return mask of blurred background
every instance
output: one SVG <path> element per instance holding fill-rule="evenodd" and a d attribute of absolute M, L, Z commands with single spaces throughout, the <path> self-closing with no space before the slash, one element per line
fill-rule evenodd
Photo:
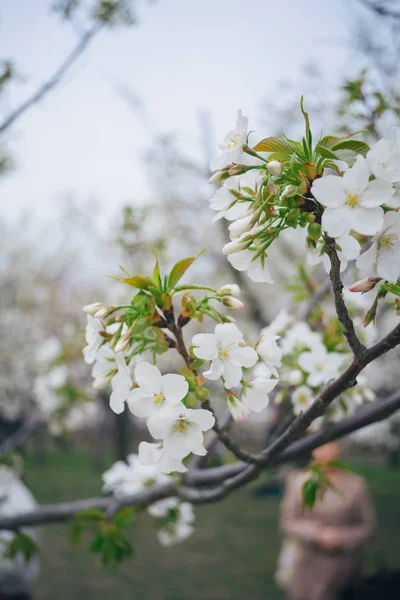
<path fill-rule="evenodd" d="M 298 101 L 303 94 L 315 135 L 364 129 L 369 143 L 387 134 L 400 120 L 400 2 L 396 0 L 311 0 L 189 1 L 181 0 L 2 0 L 0 7 L 0 399 L 0 451 L 14 451 L 13 435 L 23 432 L 17 448 L 25 464 L 23 478 L 39 502 L 60 502 L 100 494 L 102 472 L 135 449 L 144 435 L 140 424 L 126 414 L 117 417 L 108 409 L 108 390 L 94 391 L 90 367 L 83 362 L 85 316 L 80 307 L 95 301 L 117 303 L 127 298 L 124 286 L 105 276 L 118 274 L 118 264 L 135 274 L 152 268 L 154 247 L 164 268 L 207 247 L 207 252 L 189 274 L 193 281 L 211 284 L 239 283 L 247 306 L 239 324 L 253 338 L 284 307 L 293 311 L 293 302 L 306 302 L 308 275 L 300 266 L 305 240 L 282 236 L 270 266 L 278 285 L 256 284 L 230 266 L 220 252 L 228 233 L 220 221 L 211 225 L 209 163 L 217 144 L 234 124 L 239 107 L 249 118 L 255 141 L 269 135 L 301 135 L 303 127 Z M 145 517 L 135 534 L 136 558 L 117 573 L 104 572 L 85 548 L 71 549 L 65 526 L 48 527 L 42 538 L 41 571 L 35 590 L 36 598 L 160 599 L 281 598 L 273 582 L 279 543 L 277 519 L 279 495 L 259 482 L 216 505 L 198 507 L 196 533 L 182 545 L 171 550 L 160 548 Z M 349 457 L 371 486 L 388 556 L 396 557 L 398 542 L 394 536 L 400 524 L 397 502 L 400 491 L 400 427 L 396 418 L 360 436 Z M 381 395 L 398 388 L 399 380 L 393 363 L 387 358 L 371 385 Z M 262 444 L 268 414 L 263 421 L 245 423 L 236 434 L 251 447 Z M 378 330 L 384 332 L 388 326 L 384 313 L 378 320 Z M 324 281 L 318 266 L 312 272 L 313 281 Z"/>

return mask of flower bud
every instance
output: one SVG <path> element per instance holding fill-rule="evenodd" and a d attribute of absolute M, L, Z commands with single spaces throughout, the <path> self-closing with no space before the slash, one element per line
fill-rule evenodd
<path fill-rule="evenodd" d="M 230 224 L 228 228 L 230 233 L 231 240 L 239 238 L 244 232 L 248 231 L 251 227 L 251 223 L 253 219 L 253 215 L 252 214 L 237 220 Z"/>
<path fill-rule="evenodd" d="M 249 170 L 253 168 L 252 166 L 248 166 L 239 164 L 235 164 L 228 170 L 229 176 L 235 176 L 240 175 L 245 173 Z"/>
<path fill-rule="evenodd" d="M 303 380 L 303 375 L 301 371 L 297 369 L 296 369 L 292 371 L 291 371 L 287 379 L 288 383 L 293 386 L 297 386 L 301 384 Z"/>
<path fill-rule="evenodd" d="M 114 309 L 114 308 L 115 307 L 102 305 L 102 307 L 94 314 L 95 318 L 100 319 L 106 318 Z"/>
<path fill-rule="evenodd" d="M 231 296 L 225 296 L 223 299 L 222 303 L 226 306 L 233 310 L 235 310 L 240 309 L 244 307 L 244 304 L 238 299 Z"/>
<path fill-rule="evenodd" d="M 114 370 L 113 370 L 108 373 L 100 375 L 100 376 L 95 378 L 92 384 L 93 388 L 100 390 L 107 388 L 112 378 L 116 373 L 118 371 Z"/>
<path fill-rule="evenodd" d="M 235 284 L 226 284 L 221 288 L 216 291 L 220 295 L 230 295 L 236 297 L 240 295 L 241 291 L 239 285 Z"/>
<path fill-rule="evenodd" d="M 348 288 L 350 292 L 360 292 L 364 293 L 369 291 L 373 289 L 378 282 L 383 278 L 379 277 L 369 277 L 358 281 L 353 284 Z"/>
<path fill-rule="evenodd" d="M 279 161 L 273 160 L 267 164 L 267 168 L 271 175 L 276 176 L 280 176 L 282 172 L 282 165 Z"/>
<path fill-rule="evenodd" d="M 131 337 L 131 333 L 129 332 L 121 336 L 121 337 L 118 341 L 115 346 L 115 352 L 118 353 L 124 350 L 129 345 Z"/>
<path fill-rule="evenodd" d="M 227 243 L 222 249 L 223 254 L 228 255 L 238 252 L 244 249 L 247 245 L 242 242 L 238 241 L 234 241 Z"/>
<path fill-rule="evenodd" d="M 229 177 L 229 173 L 228 172 L 230 168 L 231 167 L 228 167 L 216 172 L 212 175 L 208 181 L 209 184 L 218 184 L 220 183 Z"/>
<path fill-rule="evenodd" d="M 91 315 L 95 315 L 98 311 L 104 307 L 104 304 L 99 302 L 91 304 L 88 305 L 85 305 L 82 310 L 86 313 Z"/>

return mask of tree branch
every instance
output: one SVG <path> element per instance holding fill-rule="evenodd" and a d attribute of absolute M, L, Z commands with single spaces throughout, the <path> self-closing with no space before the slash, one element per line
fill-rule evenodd
<path fill-rule="evenodd" d="M 340 261 L 337 254 L 334 239 L 326 236 L 326 253 L 330 260 L 331 265 L 330 276 L 331 283 L 334 296 L 336 310 L 338 318 L 342 325 L 344 334 L 353 353 L 356 359 L 360 358 L 365 350 L 365 347 L 358 338 L 354 328 L 353 322 L 349 315 L 342 293 L 343 287 L 340 274 Z"/>
<path fill-rule="evenodd" d="M 48 81 L 41 85 L 37 91 L 20 105 L 20 106 L 10 113 L 0 125 L 0 134 L 2 133 L 30 108 L 37 103 L 58 84 L 70 68 L 82 54 L 90 43 L 96 34 L 100 31 L 101 27 L 97 25 L 84 34 L 76 46 Z"/>

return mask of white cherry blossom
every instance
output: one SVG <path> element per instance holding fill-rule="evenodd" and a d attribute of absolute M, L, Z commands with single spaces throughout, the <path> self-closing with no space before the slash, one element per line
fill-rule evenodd
<path fill-rule="evenodd" d="M 133 381 L 132 374 L 135 361 L 131 361 L 129 367 L 126 363 L 124 353 L 118 353 L 116 356 L 116 360 L 117 372 L 111 380 L 112 392 L 110 396 L 110 407 L 116 414 L 120 414 L 124 411 L 125 403 L 130 396 L 133 385 Z"/>
<path fill-rule="evenodd" d="M 367 154 L 367 160 L 371 170 L 376 178 L 385 180 L 393 183 L 400 182 L 400 126 L 392 129 L 392 137 L 390 140 L 382 139 L 375 144 Z"/>
<path fill-rule="evenodd" d="M 261 357 L 269 371 L 273 376 L 278 376 L 277 368 L 281 366 L 283 350 L 277 345 L 277 341 L 281 336 L 276 335 L 267 327 L 262 330 L 260 340 L 256 347 L 256 351 Z"/>
<path fill-rule="evenodd" d="M 249 409 L 247 405 L 242 398 L 240 398 L 235 395 L 231 393 L 228 394 L 226 399 L 227 401 L 227 407 L 231 414 L 234 420 L 238 422 L 245 421 L 248 419 Z"/>
<path fill-rule="evenodd" d="M 357 258 L 360 253 L 360 244 L 352 235 L 346 235 L 335 239 L 337 252 L 340 262 L 340 271 L 343 272 L 347 267 L 349 261 Z M 308 249 L 307 256 L 307 261 L 309 265 L 316 265 L 322 263 L 326 272 L 329 273 L 331 268 L 330 259 L 324 251 L 324 245 L 322 241 L 317 244 L 317 248 L 312 250 Z"/>
<path fill-rule="evenodd" d="M 299 356 L 298 361 L 300 368 L 308 374 L 307 382 L 310 387 L 318 387 L 338 375 L 340 367 L 348 360 L 348 356 L 343 354 L 332 352 L 327 352 L 326 348 L 323 346 L 315 350 L 308 352 L 304 352 Z"/>
<path fill-rule="evenodd" d="M 127 462 L 122 461 L 118 461 L 109 469 L 102 476 L 104 484 L 103 489 L 106 492 L 111 492 L 118 497 L 135 494 L 140 492 L 147 487 L 156 484 L 164 484 L 169 482 L 170 478 L 166 475 L 160 472 L 155 465 L 144 466 L 141 462 L 137 454 L 131 454 L 127 456 Z"/>
<path fill-rule="evenodd" d="M 313 403 L 314 397 L 312 390 L 308 387 L 303 385 L 299 387 L 293 392 L 291 396 L 291 401 L 294 414 L 298 416 L 301 412 L 305 412 Z"/>
<path fill-rule="evenodd" d="M 239 271 L 247 271 L 249 278 L 258 283 L 274 283 L 272 278 L 265 259 L 263 264 L 261 256 L 256 257 L 255 252 L 248 249 L 244 249 L 239 246 L 237 251 L 228 255 L 228 260 L 235 269 Z"/>
<path fill-rule="evenodd" d="M 162 443 L 149 443 L 144 441 L 139 444 L 138 453 L 141 464 L 145 466 L 150 466 L 154 465 L 157 469 L 159 471 L 165 474 L 175 472 L 183 473 L 188 470 L 183 463 L 181 459 L 177 459 L 167 455 L 164 450 Z"/>
<path fill-rule="evenodd" d="M 223 141 L 219 146 L 222 152 L 216 157 L 211 160 L 210 167 L 211 171 L 219 170 L 230 165 L 234 162 L 237 162 L 243 152 L 243 147 L 246 142 L 248 125 L 248 118 L 242 115 L 242 111 L 240 109 L 237 115 L 236 126 L 235 130 L 232 130 L 227 133 Z"/>
<path fill-rule="evenodd" d="M 271 379 L 261 371 L 258 374 L 257 367 L 254 371 L 254 378 L 248 381 L 243 389 L 242 398 L 243 403 L 247 406 L 250 411 L 259 412 L 265 409 L 269 403 L 269 398 L 268 394 L 275 388 L 279 381 L 278 379 Z"/>
<path fill-rule="evenodd" d="M 87 319 L 86 333 L 85 331 L 87 345 L 83 350 L 84 359 L 87 364 L 93 364 L 96 358 L 96 354 L 99 349 L 100 345 L 104 342 L 104 338 L 100 335 L 100 331 L 104 329 L 100 321 L 96 319 L 92 316 L 88 314 Z"/>
<path fill-rule="evenodd" d="M 370 275 L 374 270 L 382 278 L 391 282 L 396 283 L 400 273 L 400 214 L 396 212 L 389 212 L 385 215 L 382 228 L 374 239 L 371 247 L 358 258 L 357 263 L 357 267 L 368 272 Z"/>
<path fill-rule="evenodd" d="M 117 366 L 115 360 L 115 354 L 107 345 L 103 345 L 97 352 L 95 362 L 92 369 L 92 376 L 94 379 L 92 386 L 98 390 L 106 388 L 110 384 L 111 380 L 116 373 L 115 373 Z"/>
<path fill-rule="evenodd" d="M 161 375 L 161 373 L 157 367 L 147 362 L 142 362 L 135 367 L 134 374 L 138 387 L 133 389 L 129 396 L 128 405 L 131 412 L 135 415 L 141 417 L 150 417 L 166 407 L 172 407 L 180 405 L 181 401 L 188 393 L 188 383 L 182 375 L 174 374 Z"/>
<path fill-rule="evenodd" d="M 216 192 L 214 196 L 210 201 L 210 208 L 213 210 L 218 211 L 212 220 L 214 222 L 222 218 L 231 221 L 245 217 L 250 211 L 252 204 L 250 200 L 237 199 L 233 192 L 239 192 L 240 176 L 228 178 Z"/>
<path fill-rule="evenodd" d="M 317 332 L 313 332 L 307 323 L 300 322 L 293 325 L 287 332 L 280 342 L 281 347 L 284 355 L 306 349 L 318 351 L 320 349 L 324 350 L 324 348 L 321 335 Z"/>
<path fill-rule="evenodd" d="M 322 218 L 322 225 L 325 231 L 334 238 L 346 235 L 352 230 L 365 235 L 374 235 L 380 228 L 383 221 L 383 210 L 380 205 L 389 203 L 394 193 L 391 183 L 383 180 L 376 180 L 369 182 L 370 172 L 367 161 L 362 156 L 358 156 L 355 165 L 346 171 L 343 176 L 328 175 L 315 180 L 312 187 L 312 192 L 314 196 L 325 208 Z"/>
<path fill-rule="evenodd" d="M 194 347 L 193 352 L 195 356 L 202 359 L 211 361 L 210 369 L 204 373 L 204 377 L 211 380 L 216 380 L 224 376 L 225 387 L 230 388 L 238 385 L 242 377 L 242 367 L 252 367 L 257 361 L 257 354 L 255 350 L 247 346 L 241 346 L 243 335 L 237 327 L 232 323 L 216 325 L 214 334 L 196 334 L 193 338 L 192 343 Z"/>
<path fill-rule="evenodd" d="M 161 545 L 166 546 L 170 546 L 183 540 L 190 536 L 194 530 L 192 524 L 195 520 L 192 504 L 185 502 L 180 502 L 176 497 L 164 499 L 154 503 L 148 508 L 148 513 L 153 517 L 157 519 L 163 519 L 163 523 L 168 516 L 167 522 L 157 533 L 157 538 Z"/>
<path fill-rule="evenodd" d="M 154 438 L 163 441 L 163 449 L 166 455 L 176 459 L 181 460 L 191 453 L 204 456 L 207 452 L 203 444 L 203 432 L 207 431 L 212 428 L 215 422 L 215 418 L 210 411 L 203 409 L 188 409 L 182 404 L 178 415 L 171 415 L 164 412 L 157 415 L 149 419 L 147 423 L 149 431 Z"/>

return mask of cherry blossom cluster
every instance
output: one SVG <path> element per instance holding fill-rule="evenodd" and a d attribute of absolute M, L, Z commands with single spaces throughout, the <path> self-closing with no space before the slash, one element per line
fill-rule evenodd
<path fill-rule="evenodd" d="M 164 484 L 170 481 L 171 477 L 160 472 L 155 465 L 149 466 L 143 466 L 137 454 L 130 454 L 125 461 L 118 461 L 107 471 L 102 476 L 104 485 L 102 490 L 106 493 L 111 493 L 118 498 L 137 494 L 155 484 Z M 157 538 L 161 545 L 169 546 L 184 540 L 192 534 L 195 517 L 193 511 L 192 504 L 185 502 L 181 502 L 175 497 L 170 497 L 154 503 L 148 507 L 148 513 L 156 520 L 157 530 Z"/>
<path fill-rule="evenodd" d="M 373 288 L 380 279 L 396 285 L 400 272 L 400 133 L 400 128 L 394 128 L 391 139 L 381 139 L 371 149 L 366 143 L 344 137 L 326 136 L 313 145 L 308 116 L 301 107 L 306 123 L 306 136 L 299 142 L 285 138 L 266 138 L 253 147 L 249 147 L 248 119 L 239 111 L 235 130 L 229 131 L 220 147 L 221 153 L 211 161 L 210 168 L 215 172 L 209 183 L 222 183 L 210 202 L 210 207 L 217 212 L 213 220 L 228 219 L 231 241 L 222 248 L 234 269 L 247 272 L 253 281 L 273 283 L 268 264 L 268 248 L 284 229 L 299 227 L 308 228 L 307 246 L 309 264 L 314 265 L 321 262 L 329 273 L 331 263 L 325 253 L 326 237 L 334 238 L 342 272 L 346 269 L 348 262 L 357 259 L 357 267 L 367 274 L 368 278 L 352 290 L 365 292 Z M 387 291 L 399 296 L 400 288 L 387 287 Z M 365 236 L 374 236 L 372 243 Z"/>

